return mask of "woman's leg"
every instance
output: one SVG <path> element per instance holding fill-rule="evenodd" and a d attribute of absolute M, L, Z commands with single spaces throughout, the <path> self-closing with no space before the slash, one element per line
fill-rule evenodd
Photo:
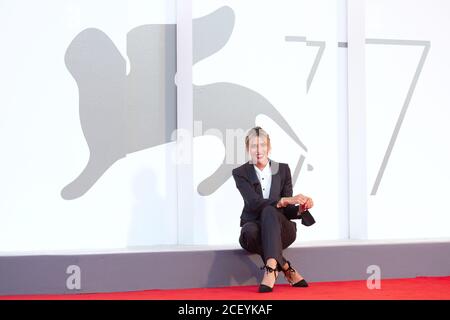
<path fill-rule="evenodd" d="M 296 224 L 285 217 L 281 211 L 271 206 L 267 206 L 261 213 L 261 230 L 260 230 L 262 246 L 262 252 L 263 252 L 265 261 L 271 258 L 275 259 L 279 267 L 286 265 L 286 259 L 282 256 L 282 251 L 294 242 L 296 238 Z"/>
<path fill-rule="evenodd" d="M 264 264 L 272 268 L 273 269 L 277 269 L 277 262 L 274 258 L 265 259 L 264 257 L 261 240 L 261 230 L 259 221 L 255 222 L 248 222 L 243 225 L 241 229 L 241 234 L 239 240 L 241 247 L 246 250 L 252 253 L 256 253 L 260 255 L 262 259 Z M 265 272 L 261 284 L 270 288 L 274 286 L 276 278 L 277 273 L 270 272 Z M 261 286 L 260 289 L 261 292 Z"/>
<path fill-rule="evenodd" d="M 283 249 L 284 249 L 288 247 L 295 241 L 296 235 L 296 224 L 294 222 L 290 221 L 289 222 L 293 226 L 289 226 L 286 224 L 282 225 L 284 226 L 285 230 L 290 230 L 287 232 L 283 231 L 282 234 L 282 243 Z M 292 268 L 290 270 L 289 267 L 290 267 L 285 258 L 284 257 L 282 258 L 286 261 L 282 266 L 281 264 L 281 268 L 284 272 L 286 279 L 292 284 L 296 284 L 300 282 L 300 281 L 304 279 L 298 271 Z M 292 231 L 292 227 L 295 229 L 295 231 Z"/>
<path fill-rule="evenodd" d="M 273 269 L 276 269 L 286 265 L 286 260 L 282 254 L 282 250 L 286 248 L 294 242 L 296 238 L 296 224 L 285 217 L 280 211 L 273 207 L 266 207 L 261 214 L 261 220 L 254 222 L 247 222 L 242 226 L 241 233 L 239 240 L 241 247 L 252 253 L 256 253 L 260 255 L 265 265 Z M 265 272 L 261 284 L 265 285 L 272 288 L 276 279 L 276 274 L 272 272 Z"/>
<path fill-rule="evenodd" d="M 240 235 L 239 242 L 242 248 L 249 252 L 259 254 L 263 258 L 262 246 L 261 245 L 260 227 L 258 222 L 247 222 L 242 226 Z"/>
<path fill-rule="evenodd" d="M 272 269 L 278 269 L 286 263 L 286 259 L 282 256 L 282 251 L 295 241 L 296 235 L 296 224 L 285 217 L 281 211 L 271 206 L 268 206 L 262 210 L 260 219 L 261 227 L 260 233 L 261 233 L 262 250 L 264 254 L 265 264 Z M 266 272 L 262 281 L 261 284 L 266 286 L 272 288 L 275 283 L 276 277 L 276 272 Z"/>
<path fill-rule="evenodd" d="M 258 254 L 262 257 L 263 263 L 267 263 L 262 245 L 261 232 L 261 227 L 259 221 L 244 223 L 241 229 L 241 233 L 239 238 L 239 242 L 242 248 L 249 252 Z M 288 219 L 283 215 L 279 212 L 281 221 L 281 242 L 282 250 L 287 248 L 295 241 L 296 237 L 296 224 Z M 285 262 L 286 260 L 283 256 L 280 260 Z"/>

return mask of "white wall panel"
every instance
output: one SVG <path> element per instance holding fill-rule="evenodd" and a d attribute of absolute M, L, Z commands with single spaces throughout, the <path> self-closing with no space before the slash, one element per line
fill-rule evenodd
<path fill-rule="evenodd" d="M 107 35 L 122 57 L 127 60 L 127 34 L 132 28 L 151 23 L 175 23 L 175 1 L 37 1 L 23 1 L 2 1 L 0 5 L 0 37 L 1 41 L 0 66 L 0 142 L 2 153 L 0 172 L 0 251 L 113 248 L 134 245 L 165 244 L 176 243 L 176 181 L 174 166 L 168 159 L 175 144 L 162 145 L 129 154 L 112 165 L 85 194 L 72 200 L 64 200 L 60 191 L 81 172 L 89 159 L 89 150 L 80 124 L 79 95 L 77 84 L 67 69 L 64 61 L 67 48 L 76 35 L 86 28 L 97 28 Z M 107 123 L 111 117 L 106 111 L 100 123 Z M 112 134 L 127 135 L 127 132 L 112 132 Z"/>
<path fill-rule="evenodd" d="M 450 63 L 448 59 L 450 48 L 448 41 L 450 34 L 450 4 L 446 1 L 402 1 L 375 1 L 367 0 L 366 5 L 366 36 L 368 40 L 366 47 L 367 115 L 367 188 L 369 193 L 368 214 L 369 238 L 412 238 L 449 237 L 450 207 L 446 195 L 450 189 L 450 152 L 448 146 L 450 111 L 450 96 L 448 88 L 450 69 Z M 384 172 L 380 173 L 384 156 L 385 160 Z M 376 175 L 380 175 L 378 185 Z"/>

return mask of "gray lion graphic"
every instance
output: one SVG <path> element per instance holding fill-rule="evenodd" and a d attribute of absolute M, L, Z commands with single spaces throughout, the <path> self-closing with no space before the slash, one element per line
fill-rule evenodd
<path fill-rule="evenodd" d="M 109 37 L 103 31 L 93 28 L 85 29 L 76 36 L 66 50 L 65 61 L 67 68 L 77 83 L 79 94 L 79 111 L 81 127 L 90 151 L 90 156 L 85 168 L 76 178 L 62 189 L 61 194 L 64 199 L 76 199 L 88 191 L 111 165 L 130 153 L 171 142 L 172 133 L 177 129 L 176 112 L 176 85 L 174 80 L 176 73 L 176 24 L 150 24 L 137 27 L 127 33 L 127 53 L 131 68 L 127 75 L 126 61 Z M 227 129 L 238 129 L 247 130 L 254 126 L 256 117 L 260 114 L 266 115 L 277 123 L 306 153 L 307 149 L 297 136 L 288 123 L 269 101 L 260 94 L 248 88 L 236 84 L 223 82 L 193 87 L 194 121 L 201 121 L 204 130 L 214 129 L 223 135 L 218 138 L 225 139 Z M 233 10 L 228 7 L 223 7 L 206 16 L 193 20 L 193 64 L 210 56 L 224 47 L 232 33 L 235 18 Z M 206 196 L 211 194 L 227 181 L 233 168 L 237 167 L 240 163 L 225 163 L 225 157 L 223 162 L 215 172 L 198 185 L 197 190 L 200 195 Z"/>

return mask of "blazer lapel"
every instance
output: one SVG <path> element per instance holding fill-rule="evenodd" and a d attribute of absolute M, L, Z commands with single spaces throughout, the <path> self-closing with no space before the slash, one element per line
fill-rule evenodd
<path fill-rule="evenodd" d="M 272 199 L 278 199 L 281 192 L 280 188 L 281 186 L 281 181 L 279 169 L 279 163 L 274 161 L 270 160 L 270 166 L 272 173 L 272 177 L 270 193 L 269 198 Z"/>
<path fill-rule="evenodd" d="M 280 188 L 281 186 L 281 181 L 279 169 L 279 163 L 271 160 L 269 160 L 270 168 L 272 172 L 272 176 L 271 187 L 269 197 L 271 199 L 278 199 L 281 192 Z M 260 182 L 258 178 L 254 167 L 252 163 L 247 162 L 246 171 L 247 169 L 247 175 L 254 186 L 257 192 L 262 196 L 262 190 Z"/>
<path fill-rule="evenodd" d="M 262 197 L 262 190 L 260 182 L 258 178 L 255 170 L 253 165 L 248 162 L 247 163 L 246 167 L 247 175 L 254 186 L 258 194 L 259 193 Z"/>

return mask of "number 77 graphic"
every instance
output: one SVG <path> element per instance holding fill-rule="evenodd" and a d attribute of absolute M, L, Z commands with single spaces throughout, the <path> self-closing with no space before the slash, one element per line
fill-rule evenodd
<path fill-rule="evenodd" d="M 371 191 L 370 195 L 376 195 L 382 178 L 392 152 L 407 111 L 413 94 L 424 64 L 431 45 L 430 41 L 408 40 L 384 39 L 366 39 L 366 44 L 391 45 L 424 46 L 422 54 L 410 85 L 400 113 L 398 117 L 388 145 Z"/>

